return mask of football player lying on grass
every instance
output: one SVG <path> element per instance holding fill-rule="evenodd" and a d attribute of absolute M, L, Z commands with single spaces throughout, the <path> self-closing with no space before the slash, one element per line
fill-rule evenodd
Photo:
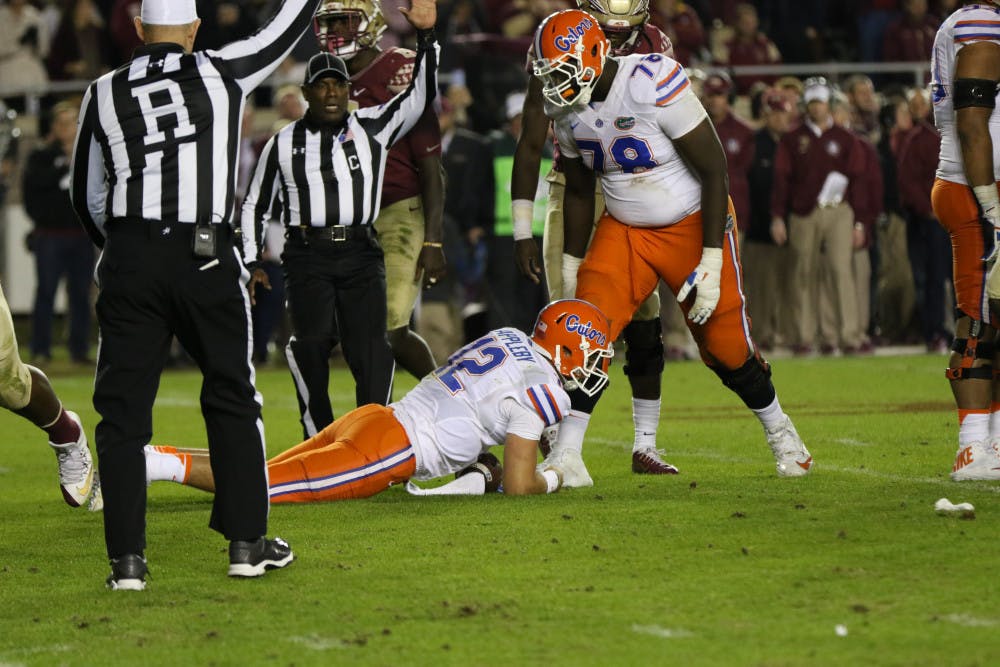
<path fill-rule="evenodd" d="M 349 412 L 311 438 L 269 460 L 268 467 L 271 502 L 310 502 L 369 497 L 406 480 L 427 480 L 458 472 L 467 472 L 445 486 L 425 491 L 409 484 L 411 493 L 482 495 L 502 478 L 503 493 L 514 495 L 552 493 L 562 485 L 562 472 L 555 467 L 536 468 L 539 442 L 543 429 L 560 421 L 571 406 L 566 391 L 577 388 L 591 396 L 601 390 L 608 381 L 607 366 L 613 354 L 607 318 L 590 303 L 571 299 L 552 302 L 540 312 L 531 336 L 512 328 L 500 328 L 455 352 L 445 365 L 428 375 L 402 399 L 388 406 L 366 405 Z M 208 451 L 146 446 L 147 481 L 173 481 L 209 491 L 215 491 Z M 502 475 L 499 462 L 482 456 L 491 446 L 504 444 Z"/>

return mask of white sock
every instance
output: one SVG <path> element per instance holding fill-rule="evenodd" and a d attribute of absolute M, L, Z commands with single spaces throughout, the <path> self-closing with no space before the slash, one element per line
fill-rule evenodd
<path fill-rule="evenodd" d="M 783 424 L 786 416 L 781 407 L 778 399 L 776 395 L 773 401 L 766 407 L 762 409 L 755 409 L 753 410 L 765 429 L 773 431 Z"/>
<path fill-rule="evenodd" d="M 144 447 L 146 463 L 146 474 L 147 484 L 156 481 L 174 481 L 182 484 L 186 481 L 188 468 L 187 463 L 183 457 L 178 455 L 158 452 L 150 444 Z"/>
<path fill-rule="evenodd" d="M 419 496 L 430 495 L 484 495 L 486 483 L 485 476 L 477 472 L 471 472 L 439 487 L 425 489 L 417 486 L 412 482 L 407 482 L 406 489 L 410 494 Z"/>
<path fill-rule="evenodd" d="M 632 403 L 635 438 L 633 447 L 633 451 L 655 448 L 657 431 L 661 407 L 661 399 L 656 400 L 633 398 Z"/>
<path fill-rule="evenodd" d="M 560 423 L 560 427 L 558 437 L 558 442 L 553 445 L 553 450 L 564 450 L 573 451 L 577 453 L 582 453 L 583 442 L 591 416 L 591 414 L 571 409 L 567 415 Z"/>
<path fill-rule="evenodd" d="M 991 405 L 990 419 L 989 432 L 992 439 L 1000 438 L 1000 403 L 994 401 Z"/>
<path fill-rule="evenodd" d="M 974 442 L 986 442 L 990 434 L 990 425 L 991 419 L 989 413 L 985 412 L 971 412 L 965 415 L 961 419 L 959 431 L 959 448 L 967 446 Z"/>

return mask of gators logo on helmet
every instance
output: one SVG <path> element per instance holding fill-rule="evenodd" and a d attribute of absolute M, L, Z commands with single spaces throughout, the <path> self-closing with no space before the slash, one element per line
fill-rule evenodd
<path fill-rule="evenodd" d="M 609 49 L 609 43 L 596 19 L 591 15 L 579 10 L 563 10 L 547 17 L 537 29 L 534 40 L 534 51 L 533 72 L 543 84 L 543 94 L 549 102 L 557 106 L 567 106 L 587 103 L 603 70 Z"/>

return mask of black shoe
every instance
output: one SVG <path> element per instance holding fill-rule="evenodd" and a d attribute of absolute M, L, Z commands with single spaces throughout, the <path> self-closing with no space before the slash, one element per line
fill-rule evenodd
<path fill-rule="evenodd" d="M 288 544 L 280 538 L 269 539 L 262 537 L 254 541 L 245 541 L 235 540 L 230 542 L 229 549 L 229 557 L 230 563 L 228 575 L 232 577 L 253 577 L 262 576 L 267 570 L 280 568 L 284 567 L 294 560 L 294 556 Z"/>
<path fill-rule="evenodd" d="M 107 587 L 113 590 L 144 590 L 146 585 L 145 578 L 148 572 L 146 560 L 141 556 L 134 554 L 125 554 L 119 558 L 110 560 L 112 571 L 106 581 Z"/>

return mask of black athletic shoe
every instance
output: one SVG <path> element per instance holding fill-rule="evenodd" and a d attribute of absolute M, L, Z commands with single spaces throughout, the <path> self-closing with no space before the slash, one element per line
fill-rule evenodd
<path fill-rule="evenodd" d="M 131 590 L 140 591 L 145 589 L 146 584 L 145 580 L 148 570 L 145 558 L 135 554 L 125 554 L 119 558 L 110 560 L 112 571 L 106 581 L 107 587 L 113 590 Z"/>
<path fill-rule="evenodd" d="M 294 556 L 288 544 L 280 538 L 269 539 L 262 537 L 254 541 L 245 541 L 235 540 L 230 542 L 229 549 L 229 557 L 230 563 L 228 575 L 232 577 L 253 577 L 262 576 L 267 570 L 280 568 L 284 567 L 294 560 Z"/>

